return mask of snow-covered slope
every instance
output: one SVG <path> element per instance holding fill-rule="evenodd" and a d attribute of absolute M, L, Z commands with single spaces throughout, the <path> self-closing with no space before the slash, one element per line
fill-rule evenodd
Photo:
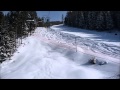
<path fill-rule="evenodd" d="M 55 50 L 55 47 L 57 45 L 53 46 L 54 48 L 52 48 L 46 43 L 40 39 L 37 38 L 33 36 L 30 37 L 23 41 L 25 45 L 21 45 L 18 49 L 18 51 L 19 53 L 16 52 L 12 58 L 12 60 L 10 61 L 6 61 L 1 64 L 1 69 L 0 74 L 1 78 L 15 79 L 18 78 L 29 79 L 34 78 L 32 79 L 41 78 L 45 78 L 43 79 L 50 78 L 58 79 L 71 78 L 102 78 L 104 75 L 97 70 L 89 68 L 82 66 L 77 65 L 75 62 L 71 61 L 62 55 L 61 53 L 57 52 L 56 51 L 57 48 L 59 48 L 58 46 Z M 63 50 L 64 52 L 64 49 Z"/>
<path fill-rule="evenodd" d="M 72 43 L 74 38 L 71 38 L 69 41 L 68 38 L 69 34 L 65 34 L 57 31 L 51 30 L 44 28 L 38 28 L 34 31 L 36 32 L 31 36 L 23 40 L 24 45 L 23 43 L 18 49 L 18 50 L 11 59 L 10 61 L 8 60 L 0 64 L 0 78 L 9 78 L 7 79 L 15 78 L 22 79 L 20 78 L 27 79 L 35 79 L 39 78 L 50 79 L 50 78 L 57 79 L 74 79 L 72 78 L 81 79 L 91 79 L 98 78 L 96 79 L 103 78 L 110 78 L 110 77 L 114 78 L 118 78 L 119 70 L 119 64 L 108 62 L 108 64 L 100 66 L 101 65 L 91 65 L 87 64 L 88 60 L 93 57 L 92 56 L 81 52 L 85 52 L 85 48 L 77 47 L 78 51 L 76 52 L 75 53 L 76 49 L 75 43 Z M 97 58 L 97 59 L 102 60 L 104 60 L 98 57 Z M 66 37 L 65 39 L 66 35 L 68 35 L 67 38 Z"/>
<path fill-rule="evenodd" d="M 118 30 L 113 30 L 115 31 L 110 33 L 106 32 L 98 32 L 94 30 L 89 30 L 77 28 L 69 27 L 65 26 L 61 24 L 62 25 L 55 25 L 51 27 L 52 29 L 66 33 L 72 34 L 78 36 L 89 39 L 104 43 L 115 45 L 120 46 L 120 32 L 116 31 Z M 114 34 L 118 33 L 117 34 L 117 35 Z"/>
<path fill-rule="evenodd" d="M 100 32 L 94 31 L 86 30 L 75 28 L 65 26 L 61 25 L 51 26 L 52 31 L 56 33 L 55 31 L 59 32 L 61 35 L 61 36 L 65 38 L 66 42 L 73 43 L 75 42 L 75 38 L 76 36 L 76 40 L 77 46 L 83 49 L 84 49 L 84 53 L 90 54 L 96 56 L 102 57 L 118 63 L 120 63 L 120 32 L 117 32 L 118 35 L 115 35 L 115 33 Z"/>

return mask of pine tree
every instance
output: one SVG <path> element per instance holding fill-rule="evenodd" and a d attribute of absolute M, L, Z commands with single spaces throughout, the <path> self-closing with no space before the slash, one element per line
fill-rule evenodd
<path fill-rule="evenodd" d="M 88 14 L 88 29 L 96 29 L 96 24 L 97 22 L 96 21 L 97 17 L 96 17 L 98 13 L 98 11 L 89 11 Z"/>
<path fill-rule="evenodd" d="M 62 23 L 64 23 L 64 17 L 62 13 Z"/>
<path fill-rule="evenodd" d="M 106 24 L 105 29 L 109 30 L 112 29 L 113 29 L 114 26 L 112 17 L 110 11 L 106 11 L 105 14 L 105 24 L 106 22 L 105 26 Z"/>
<path fill-rule="evenodd" d="M 79 22 L 78 27 L 83 28 L 85 28 L 85 21 L 84 17 L 85 19 L 83 12 L 84 11 L 79 11 L 78 14 L 78 24 Z"/>
<path fill-rule="evenodd" d="M 100 31 L 103 30 L 104 30 L 105 26 L 105 22 L 104 18 L 105 16 L 104 15 L 104 11 L 99 11 L 97 15 L 96 24 L 96 29 Z"/>
<path fill-rule="evenodd" d="M 120 11 L 116 11 L 115 15 L 116 17 L 116 26 L 120 31 Z"/>
<path fill-rule="evenodd" d="M 4 28 L 3 27 L 4 21 L 4 15 L 2 11 L 0 11 L 0 29 Z"/>
<path fill-rule="evenodd" d="M 3 20 L 4 16 L 3 12 L 0 11 L 0 61 L 1 63 L 3 59 L 4 60 L 5 55 L 4 54 L 4 42 L 3 35 L 4 37 L 3 33 L 4 35 L 3 30 L 4 32 L 3 25 Z"/>

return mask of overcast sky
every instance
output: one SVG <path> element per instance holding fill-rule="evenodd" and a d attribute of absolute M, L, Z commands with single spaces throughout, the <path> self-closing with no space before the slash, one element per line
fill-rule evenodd
<path fill-rule="evenodd" d="M 61 21 L 62 19 L 62 14 L 63 14 L 65 18 L 66 14 L 67 11 L 37 11 L 37 13 L 38 17 L 49 16 L 50 17 L 50 21 Z M 4 11 L 4 13 L 7 13 L 9 11 Z"/>

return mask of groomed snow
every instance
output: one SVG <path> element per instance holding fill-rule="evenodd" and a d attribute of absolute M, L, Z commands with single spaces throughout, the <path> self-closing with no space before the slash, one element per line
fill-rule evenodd
<path fill-rule="evenodd" d="M 100 32 L 89 30 L 82 29 L 69 27 L 62 25 L 56 25 L 51 27 L 52 31 L 53 32 L 57 32 L 62 33 L 62 37 L 66 36 L 65 38 L 66 41 L 70 41 L 70 43 L 74 43 L 75 42 L 75 38 L 73 37 L 77 37 L 77 46 L 80 48 L 84 49 L 84 53 L 89 54 L 96 56 L 101 57 L 108 59 L 112 61 L 120 64 L 120 32 L 109 33 L 107 32 Z M 117 33 L 117 35 L 114 34 Z"/>
<path fill-rule="evenodd" d="M 5 79 L 95 79 L 108 78 L 114 76 L 118 78 L 117 76 L 119 73 L 119 64 L 109 62 L 107 65 L 99 66 L 101 65 L 91 65 L 87 64 L 87 62 L 91 57 L 92 56 L 82 53 L 86 50 L 83 48 L 78 47 L 79 51 L 77 52 L 75 52 L 75 46 L 72 44 L 67 44 L 63 37 L 56 36 L 58 35 L 57 33 L 57 35 L 50 31 L 45 28 L 38 28 L 34 31 L 36 32 L 31 36 L 23 40 L 24 45 L 23 43 L 18 49 L 18 50 L 13 56 L 10 61 L 8 60 L 0 64 L 0 78 Z M 100 59 L 101 61 L 101 58 L 97 58 Z"/>
<path fill-rule="evenodd" d="M 101 78 L 105 75 L 102 74 L 98 71 L 94 69 L 92 69 L 77 65 L 77 64 L 72 61 L 71 61 L 66 58 L 61 54 L 52 49 L 49 45 L 45 43 L 40 41 L 40 40 L 35 38 L 32 36 L 28 38 L 23 42 L 27 45 L 21 45 L 18 49 L 18 51 L 19 53 L 16 52 L 12 58 L 12 60 L 10 61 L 6 61 L 1 64 L 1 73 L 0 71 L 1 78 L 12 79 L 16 79 L 21 78 L 26 79 L 33 79 L 42 78 L 47 79 L 51 78 L 55 79 L 74 78 Z"/>

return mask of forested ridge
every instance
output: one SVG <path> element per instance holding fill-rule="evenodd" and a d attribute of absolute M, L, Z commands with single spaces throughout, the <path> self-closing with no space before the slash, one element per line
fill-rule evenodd
<path fill-rule="evenodd" d="M 65 25 L 71 26 L 73 27 L 77 27 L 85 29 L 89 29 L 93 30 L 104 31 L 108 30 L 119 29 L 120 31 L 120 11 L 68 11 L 66 16 L 65 18 L 65 22 L 64 20 Z"/>

